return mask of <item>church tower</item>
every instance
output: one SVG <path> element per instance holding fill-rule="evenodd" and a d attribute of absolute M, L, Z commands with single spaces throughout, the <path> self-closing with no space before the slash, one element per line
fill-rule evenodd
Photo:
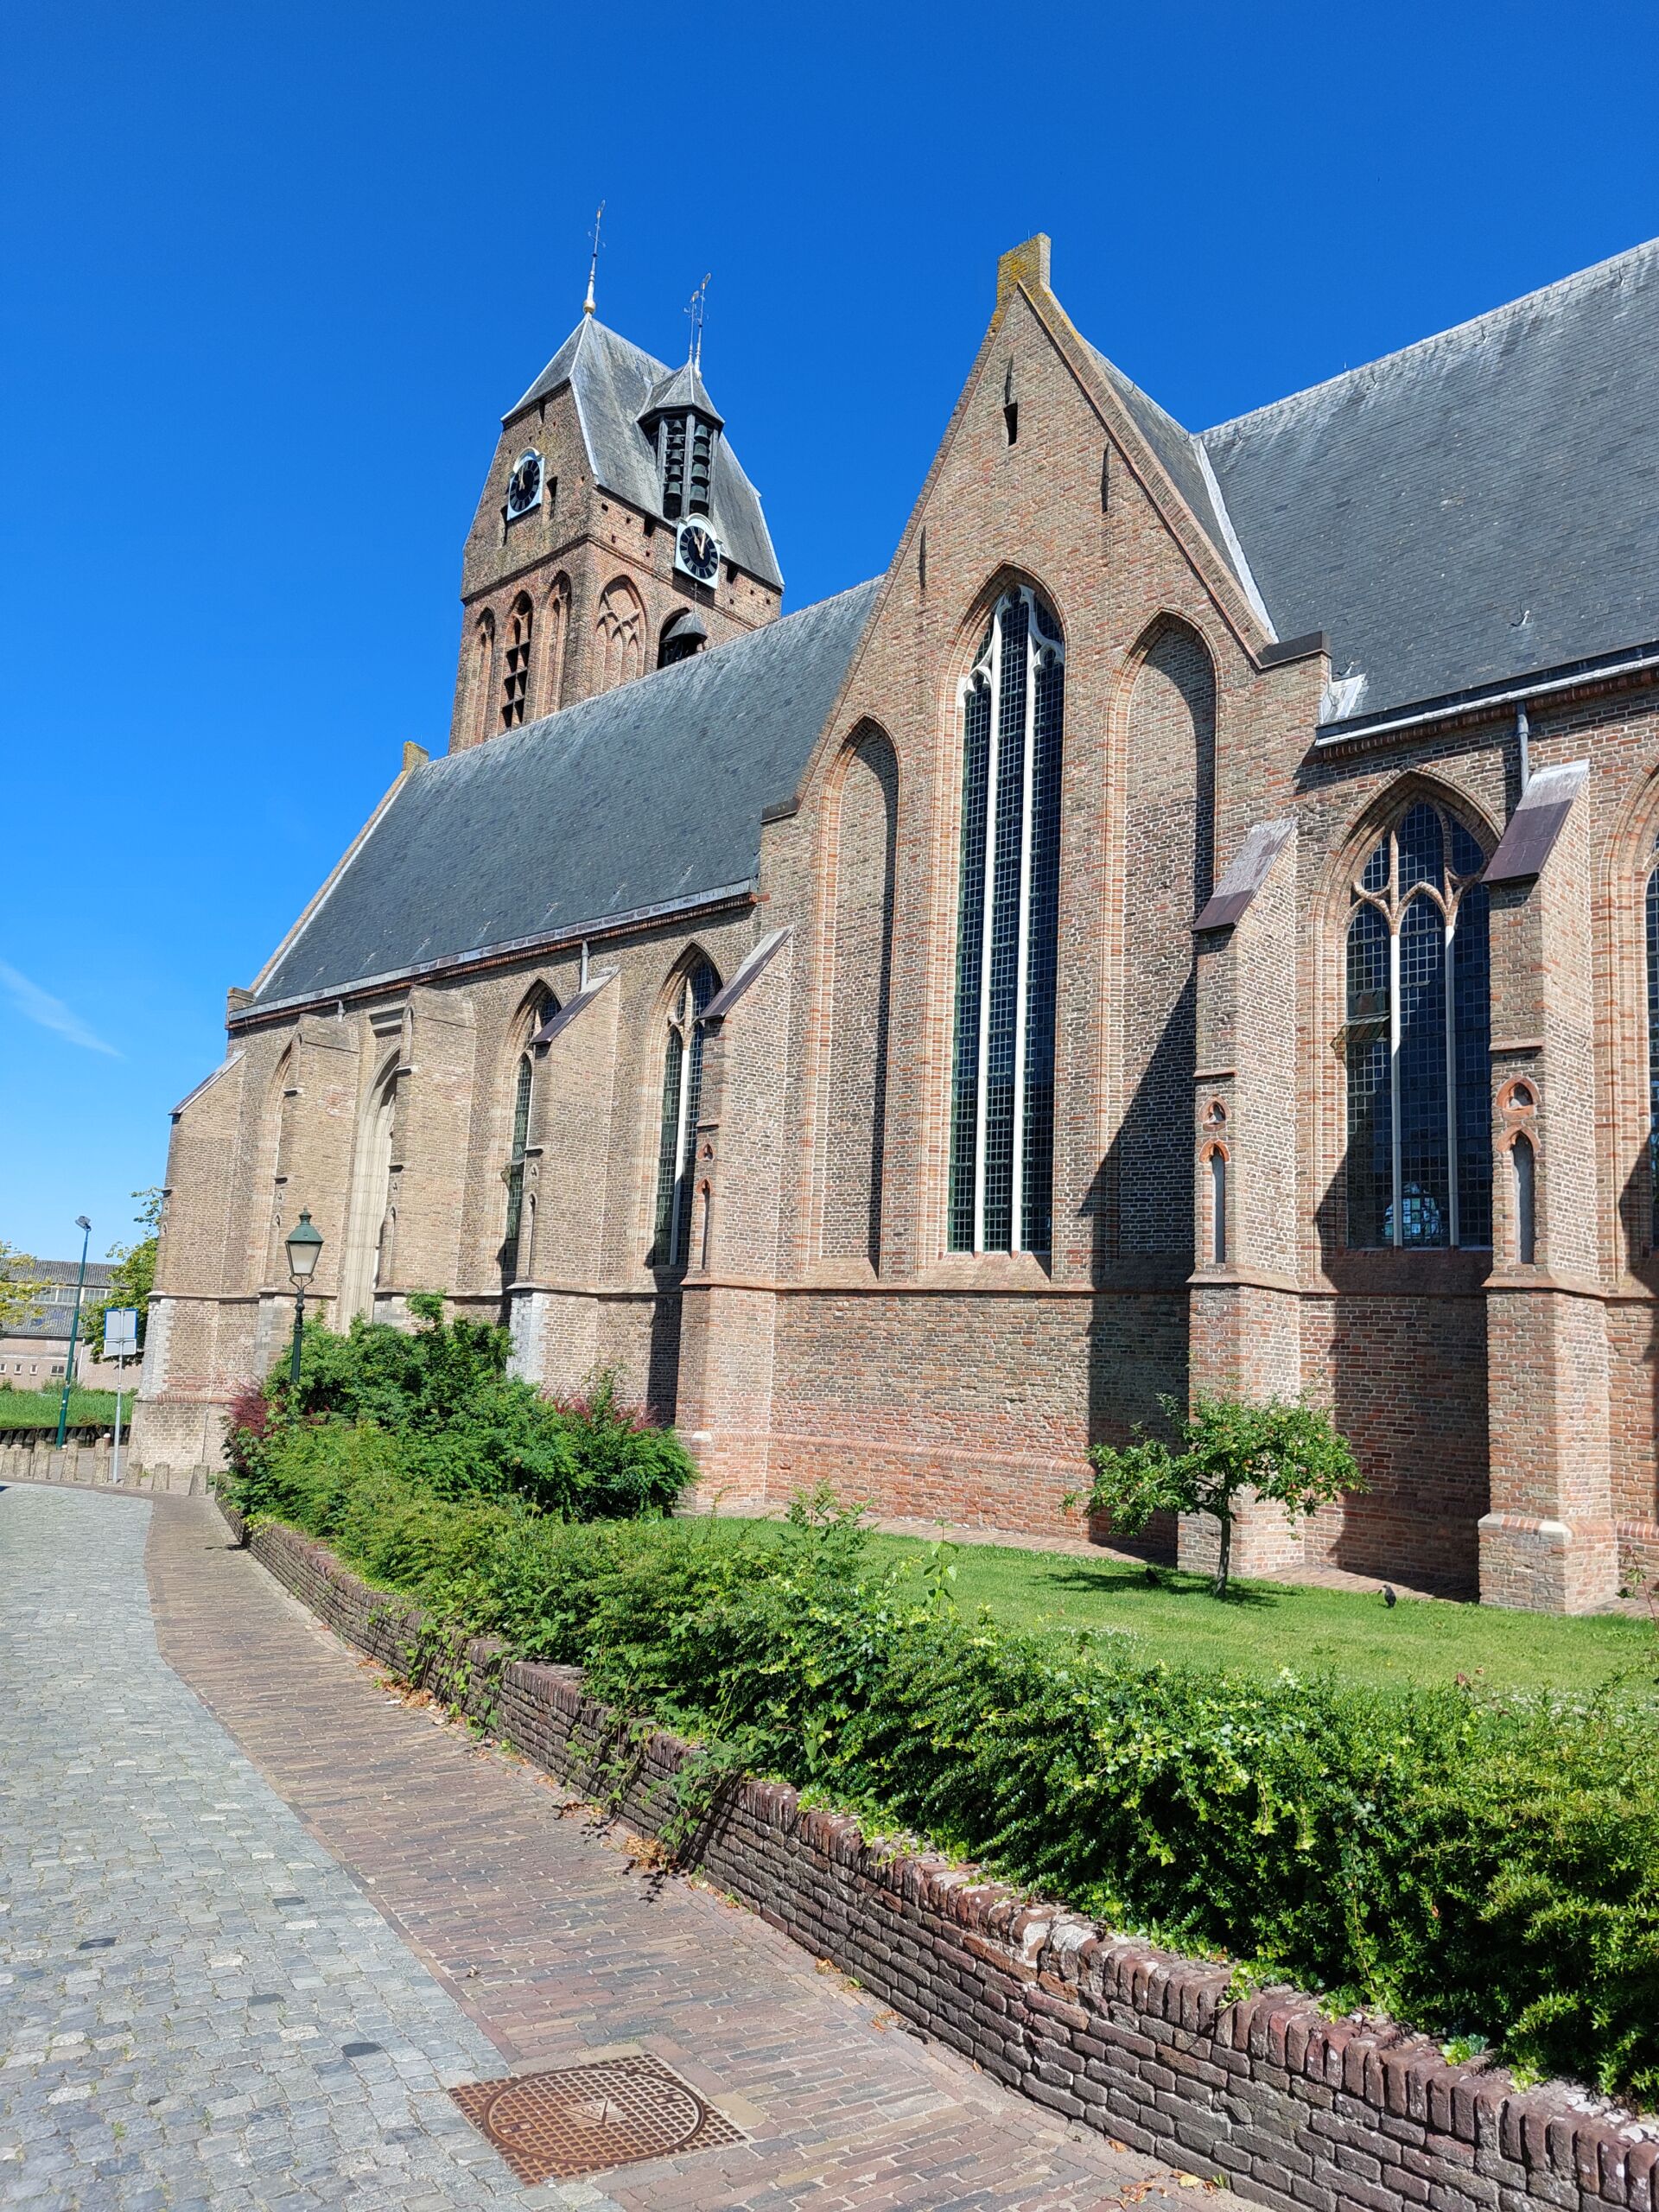
<path fill-rule="evenodd" d="M 580 324 L 507 416 L 465 547 L 461 592 L 464 612 L 450 749 L 464 749 L 777 618 L 783 584 L 758 495 L 737 461 L 694 359 L 674 372 L 597 321 L 590 296 Z"/>

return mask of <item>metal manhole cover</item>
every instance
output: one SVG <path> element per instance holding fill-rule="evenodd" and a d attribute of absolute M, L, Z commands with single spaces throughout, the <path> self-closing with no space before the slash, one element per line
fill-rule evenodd
<path fill-rule="evenodd" d="M 588 2175 L 625 2164 L 742 2142 L 741 2132 L 660 2061 L 641 2055 L 454 2088 L 451 2093 L 464 2113 L 499 2151 L 518 2179 L 528 2185 Z"/>

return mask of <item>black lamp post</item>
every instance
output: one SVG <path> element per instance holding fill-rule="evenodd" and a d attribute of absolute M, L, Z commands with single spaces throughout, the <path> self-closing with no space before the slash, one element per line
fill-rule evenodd
<path fill-rule="evenodd" d="M 312 1223 L 308 1211 L 302 1210 L 298 1221 L 285 1240 L 290 1278 L 296 1288 L 296 1310 L 290 1364 L 290 1383 L 296 1386 L 300 1380 L 306 1286 L 314 1274 L 324 1239 Z"/>
<path fill-rule="evenodd" d="M 84 1234 L 64 1382 L 56 1438 L 56 1447 L 61 1450 L 65 1442 L 71 1391 L 73 1387 L 79 1316 L 91 1226 L 88 1217 L 77 1217 L 76 1224 L 83 1229 Z"/>

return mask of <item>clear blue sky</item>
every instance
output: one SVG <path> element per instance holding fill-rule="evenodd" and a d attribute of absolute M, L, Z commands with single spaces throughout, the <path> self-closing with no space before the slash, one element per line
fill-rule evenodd
<path fill-rule="evenodd" d="M 454 4 L 109 5 L 15 11 L 0 101 L 5 200 L 0 800 L 7 827 L 0 919 L 0 1236 L 54 1257 L 73 1250 L 76 1213 L 93 1217 L 95 1255 L 129 1230 L 130 1188 L 162 1179 L 170 1106 L 220 1058 L 225 988 L 248 982 L 396 772 L 404 740 L 444 743 L 456 643 L 459 553 L 500 416 L 578 318 L 593 206 L 607 200 L 601 314 L 641 344 L 677 359 L 687 294 L 712 270 L 704 371 L 768 514 L 794 606 L 878 571 L 887 561 L 990 310 L 996 252 L 1039 228 L 1053 236 L 1055 287 L 1082 329 L 1191 428 L 1204 427 L 1468 316 L 1659 232 L 1659 136 L 1650 123 L 1659 10 L 1644 5 L 1119 5 L 746 7 Z"/>

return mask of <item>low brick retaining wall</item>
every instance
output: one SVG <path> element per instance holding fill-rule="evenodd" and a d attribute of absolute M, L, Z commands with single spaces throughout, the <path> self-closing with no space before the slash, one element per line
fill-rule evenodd
<path fill-rule="evenodd" d="M 1575 2212 L 1611 2205 L 1659 2212 L 1659 2122 L 1631 2123 L 1587 2109 L 1593 2101 L 1560 2082 L 1522 2091 L 1502 2071 L 1447 2063 L 1433 2043 L 1380 2024 L 1328 2019 L 1310 1998 L 1282 1990 L 1228 2004 L 1226 1974 L 1029 1899 L 940 1857 L 868 1840 L 853 1818 L 802 1808 L 794 1789 L 751 1781 L 733 1785 L 700 1829 L 694 1853 L 702 1872 L 817 1955 L 831 1961 L 922 2030 L 1055 2113 L 1181 2166 L 1225 2179 L 1244 2197 L 1291 2212 L 1522 2212 L 1535 2205 Z M 609 1710 L 585 1695 L 580 1669 L 518 1661 L 498 1669 L 501 1648 L 486 1640 L 416 1660 L 423 1617 L 352 1576 L 321 1544 L 269 1526 L 252 1535 L 253 1556 L 346 1640 L 406 1679 L 412 1670 L 550 1773 L 584 1787 L 601 1766 L 630 1826 L 656 1834 L 673 1814 L 670 1783 L 689 1755 L 685 1744 L 660 1731 L 629 1745 Z"/>
<path fill-rule="evenodd" d="M 113 1452 L 109 1437 L 91 1445 L 68 1440 L 60 1451 L 54 1440 L 7 1441 L 0 1430 L 0 1481 L 52 1482 L 82 1486 L 105 1486 L 113 1481 Z M 138 1467 L 132 1465 L 124 1445 L 121 1467 L 122 1486 L 179 1494 L 200 1494 L 210 1489 L 213 1471 L 205 1465 Z"/>

